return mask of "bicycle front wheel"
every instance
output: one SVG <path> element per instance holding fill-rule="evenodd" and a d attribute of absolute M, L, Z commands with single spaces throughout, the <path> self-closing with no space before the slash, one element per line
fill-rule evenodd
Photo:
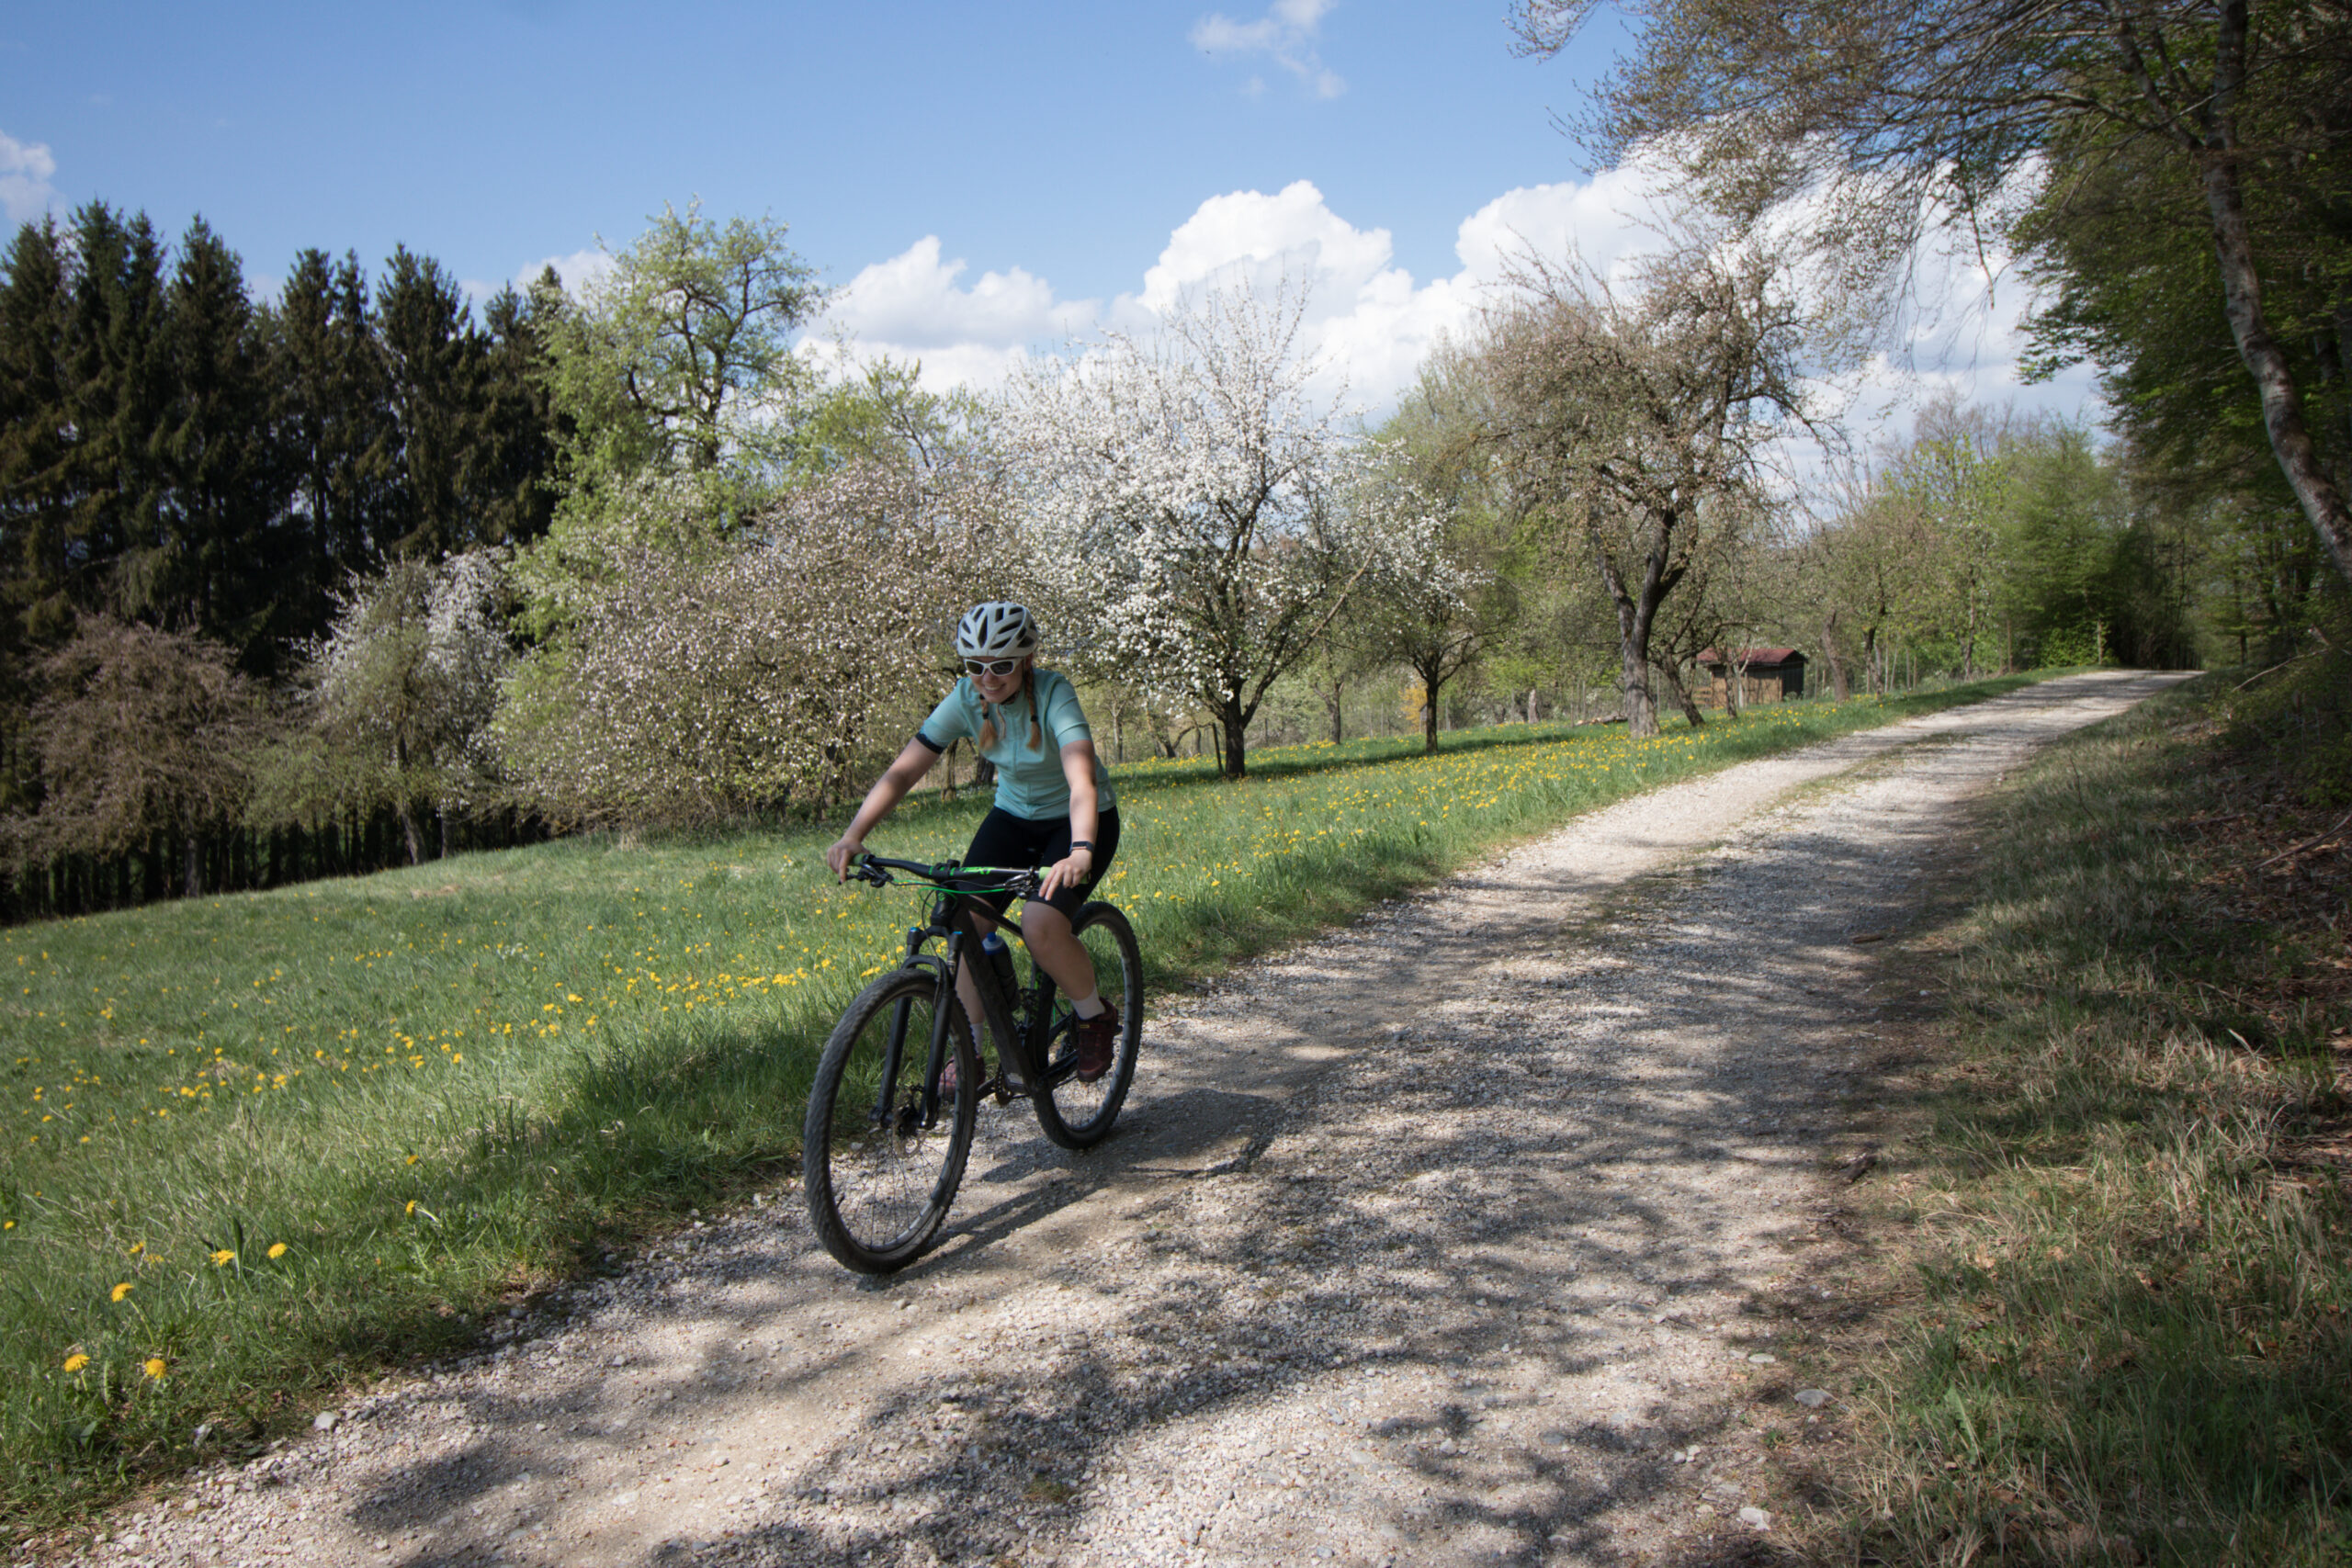
<path fill-rule="evenodd" d="M 979 1070 L 969 1026 L 952 993 L 948 996 L 944 1063 L 956 1070 L 941 1089 L 935 1114 L 925 1106 L 925 1088 L 941 987 L 933 971 L 910 965 L 882 976 L 859 994 L 827 1041 L 811 1087 L 804 1130 L 804 1187 L 814 1230 L 828 1252 L 851 1270 L 877 1275 L 899 1269 L 923 1250 L 944 1219 L 961 1179 L 973 1134 Z"/>
<path fill-rule="evenodd" d="M 1091 1083 L 1080 1080 L 1073 1072 L 1075 1012 L 1066 997 L 1050 996 L 1052 1055 L 1045 1080 L 1051 1087 L 1033 1100 L 1044 1132 L 1057 1145 L 1075 1150 L 1090 1148 L 1108 1134 L 1128 1091 L 1138 1058 L 1144 999 L 1139 947 L 1127 919 L 1114 905 L 1099 901 L 1084 904 L 1072 922 L 1072 931 L 1091 959 L 1100 995 L 1119 1010 L 1120 1029 L 1110 1067 Z"/>

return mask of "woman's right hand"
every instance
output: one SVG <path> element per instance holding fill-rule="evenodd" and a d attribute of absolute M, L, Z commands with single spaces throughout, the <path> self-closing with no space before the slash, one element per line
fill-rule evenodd
<path fill-rule="evenodd" d="M 837 882 L 845 882 L 848 864 L 862 852 L 862 839 L 845 835 L 824 852 L 825 862 L 836 875 Z"/>

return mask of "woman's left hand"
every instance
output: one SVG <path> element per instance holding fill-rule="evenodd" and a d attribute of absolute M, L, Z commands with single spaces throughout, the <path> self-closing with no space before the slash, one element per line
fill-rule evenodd
<path fill-rule="evenodd" d="M 1040 887 L 1039 897 L 1049 898 L 1063 887 L 1082 885 L 1091 874 L 1093 862 L 1092 851 L 1080 847 L 1047 869 Z"/>

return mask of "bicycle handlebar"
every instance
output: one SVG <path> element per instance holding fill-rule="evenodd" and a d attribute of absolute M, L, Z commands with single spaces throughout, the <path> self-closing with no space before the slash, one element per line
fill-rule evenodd
<path fill-rule="evenodd" d="M 878 888 L 893 885 L 892 870 L 903 872 L 941 891 L 969 894 L 1004 892 L 1023 898 L 1035 897 L 1042 881 L 1035 871 L 1002 868 L 967 868 L 895 860 L 863 852 L 857 859 L 853 875 Z"/>

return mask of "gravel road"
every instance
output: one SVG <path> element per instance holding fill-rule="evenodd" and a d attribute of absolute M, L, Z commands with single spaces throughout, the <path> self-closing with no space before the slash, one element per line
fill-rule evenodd
<path fill-rule="evenodd" d="M 652 1253 L 498 1328 L 494 1348 L 359 1398 L 262 1459 L 192 1476 L 110 1517 L 100 1563 L 518 1564 L 1544 1564 L 1738 1561 L 1780 1532 L 1753 1411 L 1766 1408 L 1799 1441 L 1838 1430 L 1849 1376 L 1776 1347 L 1766 1301 L 1804 1292 L 1852 1073 L 1888 1003 L 1858 936 L 1902 933 L 1962 802 L 2055 734 L 2125 709 L 2173 678 L 2109 672 L 2070 679 L 1734 769 L 1621 804 L 1154 1011 L 1136 1092 L 1117 1136 L 1085 1156 L 1048 1146 L 1021 1107 L 990 1108 L 944 1246 L 890 1282 L 857 1280 L 816 1249 L 794 1190 L 702 1220 Z"/>

